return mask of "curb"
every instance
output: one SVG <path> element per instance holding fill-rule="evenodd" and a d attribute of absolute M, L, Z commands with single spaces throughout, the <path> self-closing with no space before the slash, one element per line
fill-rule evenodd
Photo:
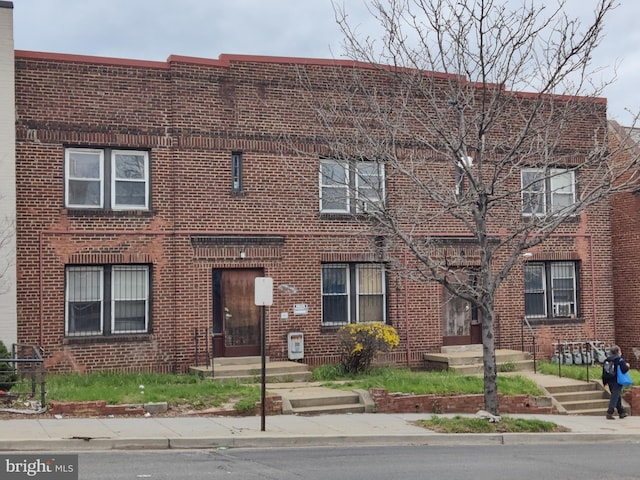
<path fill-rule="evenodd" d="M 452 446 L 456 445 L 473 446 L 522 445 L 576 443 L 640 443 L 640 435 L 622 436 L 615 434 L 567 433 L 522 434 L 518 433 L 502 434 L 430 434 L 358 435 L 340 436 L 286 436 L 270 435 L 258 437 L 174 438 L 132 438 L 110 439 L 104 438 L 86 439 L 65 439 L 0 441 L 0 451 L 59 451 L 157 450 L 184 449 L 270 448 L 311 447 L 325 447 L 350 445 L 365 446 L 388 446 L 392 445 L 405 446 L 415 445 Z"/>

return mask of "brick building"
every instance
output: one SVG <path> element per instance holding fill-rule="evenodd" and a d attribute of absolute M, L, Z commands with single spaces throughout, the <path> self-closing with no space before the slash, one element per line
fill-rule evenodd
<path fill-rule="evenodd" d="M 620 346 L 624 356 L 635 368 L 640 368 L 640 332 L 638 328 L 638 318 L 640 318 L 640 306 L 637 301 L 640 296 L 640 284 L 635 280 L 637 276 L 635 268 L 640 257 L 638 249 L 640 242 L 640 217 L 637 213 L 640 208 L 640 197 L 637 190 L 614 195 L 611 200 L 612 209 L 611 220 L 612 227 L 614 296 L 616 323 L 616 343 Z M 617 150 L 616 161 L 622 164 L 640 156 L 640 129 L 622 126 L 613 120 L 609 122 L 611 148 Z"/>
<path fill-rule="evenodd" d="M 334 186 L 321 171 L 348 172 L 352 165 L 329 159 L 301 80 L 330 96 L 333 83 L 353 69 L 375 78 L 376 70 L 342 61 L 224 55 L 215 60 L 172 56 L 166 63 L 16 51 L 16 149 L 18 232 L 18 340 L 43 346 L 50 370 L 142 369 L 180 371 L 208 356 L 259 355 L 261 309 L 254 306 L 254 278 L 265 276 L 274 278 L 274 304 L 266 309 L 266 353 L 273 359 L 287 358 L 287 337 L 290 332 L 304 333 L 304 360 L 312 365 L 335 360 L 337 327 L 345 323 L 379 319 L 395 326 L 402 342 L 389 359 L 399 364 L 421 366 L 423 354 L 449 343 L 479 343 L 476 319 L 445 296 L 440 285 L 416 282 L 395 274 L 392 259 L 408 258 L 394 242 L 381 244 L 362 229 L 363 218 L 329 193 Z M 522 319 L 530 310 L 542 355 L 551 355 L 554 341 L 610 340 L 614 339 L 609 208 L 603 203 L 562 226 L 549 242 L 536 248 L 503 284 L 497 299 L 497 347 L 520 349 L 523 340 Z M 578 160 L 596 128 L 606 128 L 606 103 L 601 101 L 597 113 L 566 133 L 564 151 Z M 451 248 L 472 250 L 455 223 L 436 227 Z M 412 194 L 389 182 L 386 193 L 389 202 L 410 202 Z M 450 318 L 462 312 L 461 332 L 447 332 Z M 542 282 L 525 293 L 524 269 Z M 519 208 L 505 211 L 504 222 L 522 221 Z M 555 301 L 553 289 L 565 280 L 565 301 Z M 539 304 L 526 306 L 537 295 Z M 344 137 L 354 134 L 344 125 Z M 571 176 L 571 194 L 577 180 Z"/>

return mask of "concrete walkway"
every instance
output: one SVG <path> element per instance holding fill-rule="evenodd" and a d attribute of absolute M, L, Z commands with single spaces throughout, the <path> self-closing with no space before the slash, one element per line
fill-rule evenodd
<path fill-rule="evenodd" d="M 70 451 L 128 449 L 193 449 L 320 446 L 353 445 L 466 445 L 483 444 L 493 445 L 579 442 L 611 442 L 640 443 L 640 416 L 608 421 L 602 416 L 546 415 L 508 415 L 517 418 L 535 418 L 556 423 L 570 429 L 568 433 L 517 434 L 439 434 L 416 425 L 414 421 L 431 418 L 431 414 L 374 414 L 338 414 L 311 416 L 286 415 L 266 416 L 264 432 L 260 416 L 244 417 L 188 416 L 182 417 L 48 418 L 11 418 L 0 420 L 0 451 Z M 535 375 L 531 371 L 530 376 L 542 386 L 572 380 L 544 375 Z M 309 396 L 318 387 L 312 384 L 298 385 L 296 394 L 301 394 L 303 388 Z M 279 385 L 285 390 L 295 386 Z"/>

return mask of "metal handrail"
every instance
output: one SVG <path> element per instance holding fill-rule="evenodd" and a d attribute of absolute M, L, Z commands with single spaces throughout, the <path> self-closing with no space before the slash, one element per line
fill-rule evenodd
<path fill-rule="evenodd" d="M 537 368 L 536 345 L 536 337 L 533 329 L 527 318 L 523 316 L 523 321 L 521 325 L 521 351 L 525 352 L 524 351 L 524 326 L 526 325 L 531 334 L 532 338 L 532 347 L 533 355 L 534 369 L 534 373 L 537 373 Z"/>

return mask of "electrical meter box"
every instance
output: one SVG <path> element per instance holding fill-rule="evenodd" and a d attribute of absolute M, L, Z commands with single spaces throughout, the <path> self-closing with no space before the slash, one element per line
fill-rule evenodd
<path fill-rule="evenodd" d="M 289 332 L 288 335 L 288 358 L 291 360 L 298 360 L 303 359 L 304 355 L 304 336 L 302 332 Z"/>

